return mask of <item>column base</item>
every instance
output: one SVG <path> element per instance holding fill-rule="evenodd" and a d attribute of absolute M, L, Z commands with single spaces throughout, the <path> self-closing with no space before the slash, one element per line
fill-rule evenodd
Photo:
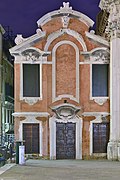
<path fill-rule="evenodd" d="M 119 160 L 120 162 L 120 143 L 117 142 L 119 141 L 111 141 L 108 143 L 107 152 L 107 159 L 110 160 L 115 161 Z"/>

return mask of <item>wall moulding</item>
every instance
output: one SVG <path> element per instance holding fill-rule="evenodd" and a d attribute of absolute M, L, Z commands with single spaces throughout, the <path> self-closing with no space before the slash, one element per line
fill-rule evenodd
<path fill-rule="evenodd" d="M 33 117 L 37 118 L 38 117 L 48 117 L 49 115 L 49 113 L 47 112 L 14 112 L 12 115 L 15 117 L 29 117 L 30 120 L 30 116 L 32 121 Z"/>
<path fill-rule="evenodd" d="M 80 94 L 79 89 L 80 91 L 79 86 L 79 50 L 76 44 L 72 43 L 74 42 L 63 40 L 65 41 L 61 41 L 57 43 L 54 47 L 52 51 L 52 102 L 54 102 L 62 99 L 63 98 L 70 98 L 70 99 L 75 101 L 78 102 L 79 102 L 79 92 Z M 56 68 L 56 52 L 58 47 L 62 45 L 65 45 L 63 44 L 67 44 L 72 46 L 75 50 L 76 56 L 76 60 L 75 58 L 76 62 L 76 89 L 75 96 L 68 94 L 56 95 L 57 94 L 56 91 L 56 73 L 57 75 Z"/>
<path fill-rule="evenodd" d="M 74 37 L 81 45 L 83 49 L 83 51 L 87 51 L 87 47 L 85 42 L 82 36 L 82 35 L 77 32 L 73 30 L 69 29 L 65 28 L 67 29 L 61 29 L 57 31 L 50 34 L 47 39 L 47 43 L 45 44 L 44 51 L 47 52 L 51 43 L 56 39 L 61 36 L 65 33 Z"/>

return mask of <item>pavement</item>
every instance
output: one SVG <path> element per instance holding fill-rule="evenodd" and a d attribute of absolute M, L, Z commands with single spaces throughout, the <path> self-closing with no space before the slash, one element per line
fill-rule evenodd
<path fill-rule="evenodd" d="M 98 160 L 35 160 L 31 159 L 26 161 L 25 165 L 7 164 L 1 168 L 0 169 L 0 180 L 120 180 L 120 162 L 116 161 Z"/>

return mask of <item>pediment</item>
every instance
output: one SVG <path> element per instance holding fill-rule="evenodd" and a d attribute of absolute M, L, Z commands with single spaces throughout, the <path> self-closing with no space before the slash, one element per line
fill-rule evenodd
<path fill-rule="evenodd" d="M 60 17 L 62 18 L 63 26 L 65 25 L 66 27 L 66 24 L 69 20 L 69 18 L 76 18 L 81 21 L 89 27 L 91 26 L 92 27 L 94 23 L 90 18 L 82 13 L 79 12 L 72 9 L 72 8 L 69 4 L 69 2 L 63 2 L 63 7 L 60 7 L 60 9 L 53 11 L 49 13 L 48 13 L 41 18 L 37 21 L 38 27 L 40 27 L 44 25 L 52 19 L 56 17 Z"/>

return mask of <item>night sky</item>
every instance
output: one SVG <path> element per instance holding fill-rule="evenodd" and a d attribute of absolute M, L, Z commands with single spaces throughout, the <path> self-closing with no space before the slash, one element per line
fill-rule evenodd
<path fill-rule="evenodd" d="M 68 2 L 68 0 L 0 0 L 0 23 L 3 27 L 6 26 L 10 26 L 13 32 L 13 35 L 20 34 L 24 35 L 23 36 L 23 37 L 27 37 L 32 35 L 36 33 L 37 25 L 37 20 L 47 13 L 60 8 L 60 6 L 63 6 L 63 2 Z M 79 11 L 84 14 L 88 16 L 94 21 L 96 21 L 96 16 L 97 14 L 100 10 L 98 6 L 100 1 L 101 0 L 70 0 L 70 5 L 74 10 Z"/>

